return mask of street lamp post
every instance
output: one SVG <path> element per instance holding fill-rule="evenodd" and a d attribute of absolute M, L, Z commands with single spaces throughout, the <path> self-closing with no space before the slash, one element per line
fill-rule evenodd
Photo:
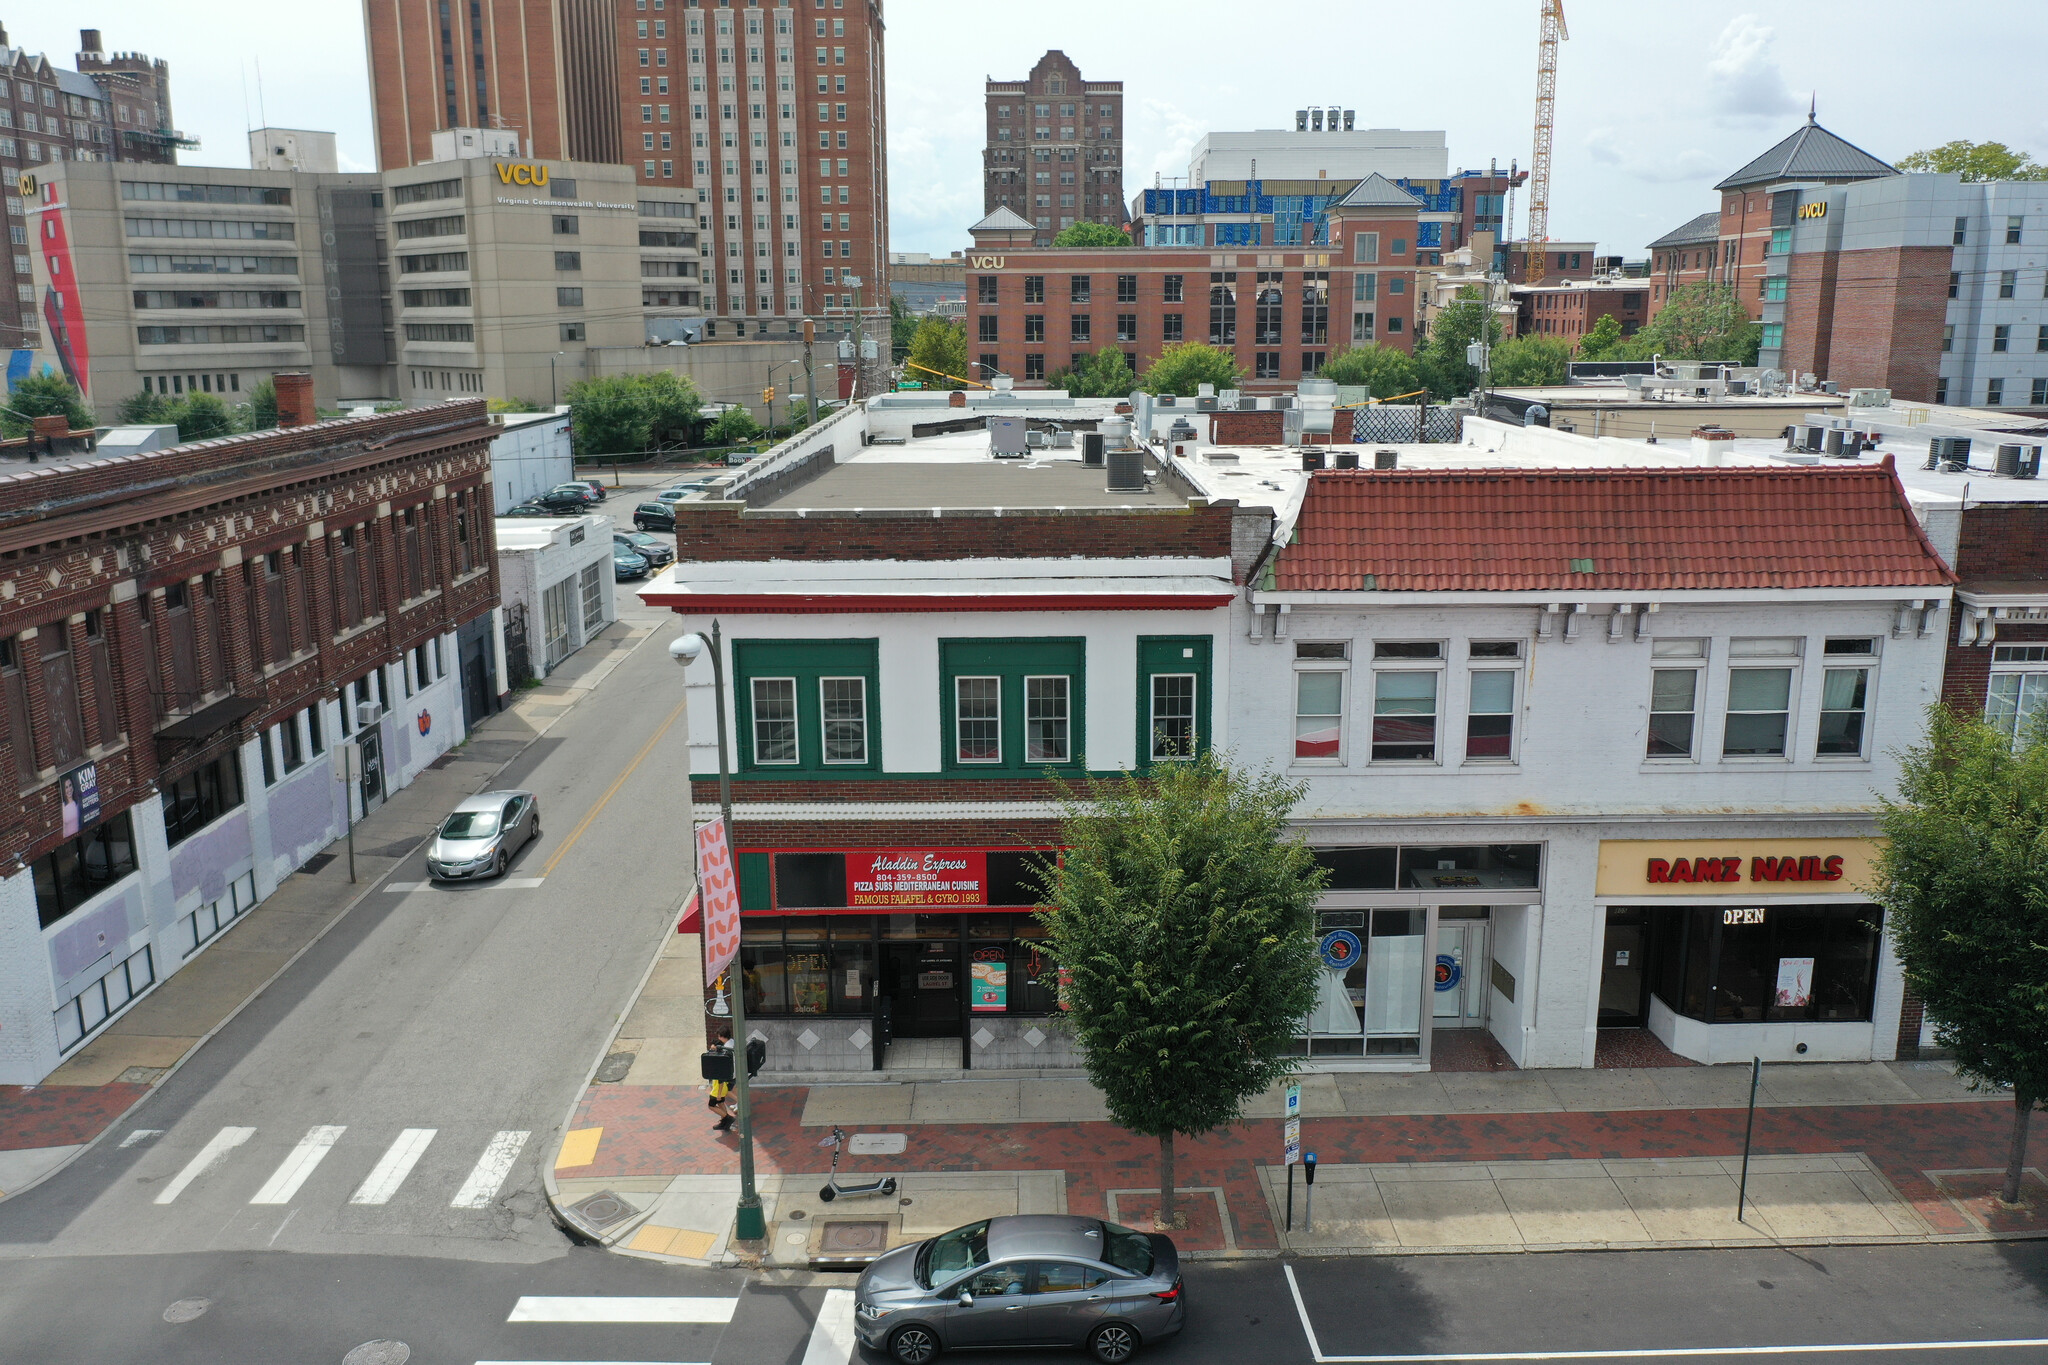
<path fill-rule="evenodd" d="M 756 1185 L 747 1049 L 748 1043 L 744 997 L 744 972 L 737 956 L 728 969 L 733 978 L 729 996 L 734 1041 L 734 1081 L 738 1127 L 741 1188 L 734 1235 L 741 1241 L 758 1241 L 766 1238 L 765 1217 Z M 714 619 L 708 641 L 696 632 L 677 637 L 668 648 L 672 658 L 685 668 L 708 650 L 713 673 L 721 816 L 730 851 L 732 822 L 731 784 L 720 624 Z M 688 802 L 694 832 L 694 797 Z"/>

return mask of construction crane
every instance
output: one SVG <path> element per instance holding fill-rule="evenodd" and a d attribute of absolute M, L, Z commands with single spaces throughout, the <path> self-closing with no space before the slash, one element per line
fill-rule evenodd
<path fill-rule="evenodd" d="M 1557 70 L 1558 43 L 1569 38 L 1561 0 L 1540 0 L 1542 8 L 1537 78 L 1532 165 L 1529 179 L 1530 191 L 1524 282 L 1535 283 L 1543 275 L 1543 245 L 1548 241 L 1547 226 Z"/>

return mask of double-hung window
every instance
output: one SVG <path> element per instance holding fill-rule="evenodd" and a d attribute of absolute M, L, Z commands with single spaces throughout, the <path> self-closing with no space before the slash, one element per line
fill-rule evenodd
<path fill-rule="evenodd" d="M 1722 756 L 1736 758 L 1785 757 L 1789 751 L 1791 703 L 1797 656 L 1802 642 L 1796 637 L 1736 637 L 1730 641 L 1730 664 Z"/>
<path fill-rule="evenodd" d="M 1986 706 L 1986 720 L 2017 744 L 2026 737 L 2030 728 L 2048 708 L 2048 645 L 1994 645 Z"/>
<path fill-rule="evenodd" d="M 1373 761 L 1434 761 L 1437 757 L 1438 696 L 1443 648 L 1440 642 L 1379 641 L 1375 643 L 1374 704 L 1371 756 Z"/>
<path fill-rule="evenodd" d="M 1822 698 L 1816 744 L 1817 758 L 1860 758 L 1865 756 L 1868 725 L 1868 709 L 1878 642 L 1870 637 L 1827 638 L 1824 646 Z"/>
<path fill-rule="evenodd" d="M 1076 639 L 941 640 L 941 703 L 946 765 L 962 769 L 993 768 L 1017 770 L 1072 766 L 1080 762 L 1080 737 L 1085 734 L 1083 666 L 1085 643 Z"/>
<path fill-rule="evenodd" d="M 1026 762 L 1032 764 L 1063 764 L 1071 761 L 1070 690 L 1071 679 L 1063 675 L 1027 676 L 1024 680 Z"/>
<path fill-rule="evenodd" d="M 1139 638 L 1138 649 L 1140 725 L 1138 736 L 1140 762 L 1155 762 L 1191 758 L 1207 747 L 1209 732 L 1209 665 L 1212 640 L 1205 636 Z"/>
<path fill-rule="evenodd" d="M 1521 658 L 1521 641 L 1473 641 L 1469 647 L 1471 662 L 1465 755 L 1466 761 L 1510 761 L 1514 758 L 1515 716 L 1519 667 L 1502 665 Z"/>
<path fill-rule="evenodd" d="M 1342 761 L 1343 755 L 1344 702 L 1348 677 L 1349 643 L 1341 641 L 1296 641 L 1295 648 L 1296 701 L 1294 757 L 1298 760 Z"/>
<path fill-rule="evenodd" d="M 1001 731 L 1001 678 L 993 676 L 964 676 L 954 678 L 955 728 L 954 749 L 956 762 L 1000 764 L 1002 758 Z"/>
<path fill-rule="evenodd" d="M 864 677 L 823 677 L 819 679 L 824 758 L 827 764 L 865 764 L 868 760 L 866 681 Z"/>
<path fill-rule="evenodd" d="M 796 704 L 797 680 L 793 678 L 752 678 L 753 762 L 760 765 L 795 764 L 799 761 Z"/>
<path fill-rule="evenodd" d="M 1646 756 L 1652 759 L 1693 758 L 1696 754 L 1696 738 L 1702 667 L 1705 661 L 1705 642 L 1700 639 L 1658 639 L 1652 641 L 1652 683 Z"/>

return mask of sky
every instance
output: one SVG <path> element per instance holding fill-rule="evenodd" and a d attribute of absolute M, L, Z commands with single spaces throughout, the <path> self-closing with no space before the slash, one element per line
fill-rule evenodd
<path fill-rule="evenodd" d="M 1357 109 L 1360 126 L 1446 130 L 1453 170 L 1530 160 L 1539 0 L 1469 0 L 1452 10 L 1389 0 L 1172 0 L 1034 0 L 1029 5 L 970 8 L 952 0 L 886 0 L 892 250 L 943 254 L 970 246 L 965 228 L 981 215 L 982 82 L 1023 77 L 1048 47 L 1065 51 L 1087 78 L 1125 82 L 1127 194 L 1186 171 L 1189 151 L 1206 131 L 1291 127 L 1294 108 L 1320 104 Z M 1666 0 L 1565 0 L 1570 37 L 1560 48 L 1550 236 L 1638 258 L 1649 240 L 1716 206 L 1712 184 L 1799 126 L 1813 97 L 1824 126 L 1885 160 L 1956 138 L 2002 141 L 2048 160 L 2048 104 L 2040 100 L 2039 55 L 2048 44 L 2048 5 L 2038 0 L 1800 0 L 1795 5 L 1703 7 Z M 88 8 L 10 18 L 8 40 L 70 66 L 80 19 L 100 25 L 108 50 L 138 50 L 170 61 L 176 122 L 203 145 L 180 159 L 196 164 L 247 165 L 246 129 L 264 124 L 336 131 L 344 169 L 373 167 L 360 4 L 350 0 L 94 0 Z"/>

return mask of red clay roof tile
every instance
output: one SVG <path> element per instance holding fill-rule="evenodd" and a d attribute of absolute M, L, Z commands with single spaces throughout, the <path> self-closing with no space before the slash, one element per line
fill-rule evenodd
<path fill-rule="evenodd" d="M 1926 539 L 1887 460 L 1883 465 L 1845 467 L 1558 470 L 1330 471 L 1312 475 L 1293 537 L 1276 558 L 1272 587 L 1284 591 L 1556 591 L 1563 593 L 1718 589 L 1935 586 L 1957 581 Z M 1572 561 L 1589 559 L 1593 572 L 1572 572 Z"/>

